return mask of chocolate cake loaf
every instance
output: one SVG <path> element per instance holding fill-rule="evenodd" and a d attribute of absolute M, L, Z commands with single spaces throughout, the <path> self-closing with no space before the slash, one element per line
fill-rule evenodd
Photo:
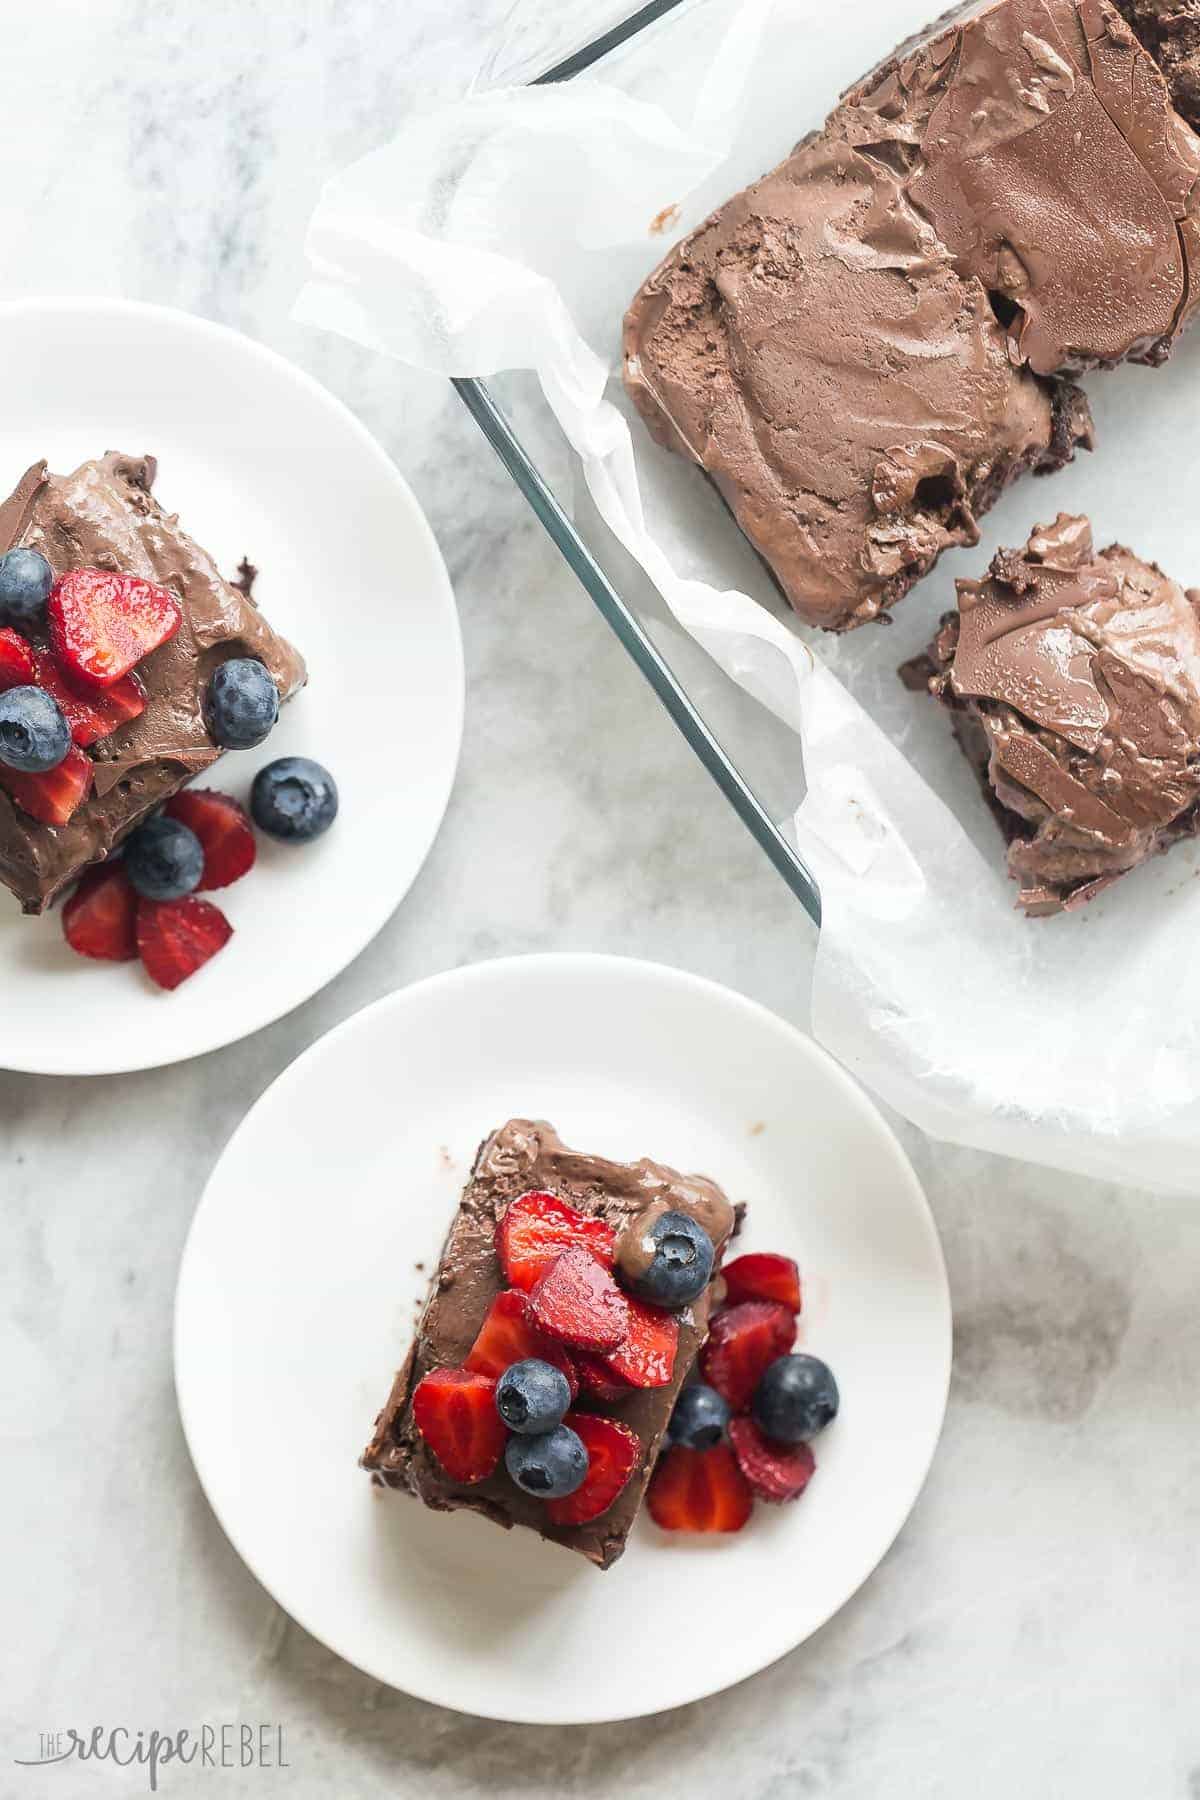
<path fill-rule="evenodd" d="M 1170 24 L 1165 0 L 1125 8 L 1159 22 L 1145 47 L 1109 0 L 988 0 L 960 11 L 902 49 L 848 93 L 826 123 L 771 174 L 726 205 L 675 248 L 635 297 L 625 327 L 626 385 L 655 438 L 706 470 L 801 618 L 839 632 L 885 614 L 948 546 L 977 542 L 977 518 L 1019 474 L 1055 470 L 1092 439 L 1087 403 L 1070 374 L 1127 360 L 1160 363 L 1200 302 L 1200 141 L 1178 112 L 1152 50 L 1162 55 L 1182 102 L 1195 69 L 1186 33 Z"/>
<path fill-rule="evenodd" d="M 62 888 L 91 863 L 102 858 L 151 811 L 220 758 L 222 751 L 205 727 L 202 701 L 214 668 L 231 657 L 253 657 L 264 663 L 284 700 L 304 684 L 303 660 L 263 619 L 245 591 L 224 580 L 211 558 L 152 497 L 156 459 L 110 452 L 61 477 L 48 472 L 45 462 L 34 463 L 0 507 L 0 554 L 20 545 L 41 552 L 57 577 L 84 567 L 139 577 L 170 590 L 183 616 L 178 633 L 148 656 L 137 672 L 145 694 L 144 711 L 87 749 L 93 765 L 90 795 L 64 824 L 48 824 L 32 816 L 0 785 L 0 877 L 29 912 L 41 912 Z M 28 628 L 37 655 L 48 651 L 45 627 Z"/>
<path fill-rule="evenodd" d="M 602 1221 L 612 1229 L 616 1271 L 633 1277 L 642 1265 L 647 1217 L 683 1211 L 703 1226 L 715 1249 L 717 1264 L 736 1227 L 735 1210 L 715 1184 L 648 1161 L 622 1164 L 568 1150 L 548 1124 L 512 1119 L 483 1142 L 454 1218 L 410 1352 L 396 1379 L 360 1462 L 386 1485 L 405 1490 L 435 1510 L 470 1509 L 506 1527 L 525 1526 L 607 1568 L 619 1557 L 641 1505 L 679 1392 L 706 1338 L 717 1275 L 677 1317 L 678 1338 L 669 1377 L 650 1387 L 616 1383 L 604 1397 L 586 1386 L 577 1396 L 568 1423 L 583 1417 L 610 1418 L 635 1437 L 631 1472 L 605 1510 L 579 1524 L 555 1524 L 551 1507 L 515 1485 L 502 1463 L 484 1479 L 467 1482 L 452 1480 L 425 1439 L 414 1417 L 413 1396 L 423 1378 L 436 1370 L 472 1368 L 472 1353 L 497 1298 L 509 1292 L 496 1246 L 497 1228 L 513 1201 L 522 1196 L 562 1202 L 589 1221 Z"/>
<path fill-rule="evenodd" d="M 1150 856 L 1200 829 L 1200 592 L 1186 593 L 1158 569 L 1117 544 L 1095 555 L 1089 521 L 1061 514 L 1052 526 L 1038 527 L 1023 550 L 1000 551 L 983 580 L 958 582 L 959 612 L 946 617 L 930 652 L 901 671 L 911 687 L 925 685 L 944 706 L 1006 839 L 1008 868 L 1020 885 L 1019 903 L 1033 917 L 1080 905 Z"/>

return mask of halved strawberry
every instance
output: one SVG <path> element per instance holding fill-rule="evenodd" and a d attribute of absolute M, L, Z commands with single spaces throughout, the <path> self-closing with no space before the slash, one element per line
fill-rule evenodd
<path fill-rule="evenodd" d="M 509 1285 L 529 1292 L 554 1259 L 565 1249 L 578 1246 L 589 1250 L 601 1265 L 611 1268 L 614 1260 L 616 1233 L 604 1220 L 588 1217 L 556 1195 L 532 1190 L 518 1197 L 508 1207 L 496 1229 L 496 1248 Z"/>
<path fill-rule="evenodd" d="M 414 1422 L 439 1463 L 453 1480 L 465 1483 L 478 1483 L 493 1473 L 504 1450 L 507 1432 L 495 1406 L 495 1381 L 479 1373 L 461 1368 L 438 1368 L 425 1375 L 414 1390 L 412 1405 Z"/>
<path fill-rule="evenodd" d="M 167 815 L 189 827 L 200 840 L 204 853 L 204 864 L 199 891 L 223 888 L 237 881 L 249 871 L 256 859 L 256 842 L 248 815 L 238 802 L 225 794 L 212 790 L 185 789 L 168 801 L 165 810 Z"/>
<path fill-rule="evenodd" d="M 581 1437 L 589 1456 L 588 1472 L 581 1486 L 568 1496 L 547 1502 L 546 1513 L 550 1523 L 559 1526 L 580 1525 L 598 1517 L 612 1505 L 631 1477 L 641 1458 L 641 1443 L 635 1431 L 618 1421 L 583 1413 L 568 1413 L 563 1421 Z"/>
<path fill-rule="evenodd" d="M 36 685 L 38 680 L 36 656 L 28 642 L 15 631 L 8 627 L 0 628 L 0 692 L 19 686 Z"/>
<path fill-rule="evenodd" d="M 138 950 L 147 973 L 156 984 L 167 990 L 174 990 L 207 963 L 230 939 L 234 930 L 223 914 L 211 903 L 188 896 L 172 901 L 139 900 L 136 924 Z"/>
<path fill-rule="evenodd" d="M 609 1370 L 632 1386 L 644 1389 L 669 1385 L 673 1375 L 679 1332 L 678 1318 L 674 1313 L 648 1304 L 632 1296 L 626 1296 L 629 1318 L 626 1339 L 603 1359 Z"/>
<path fill-rule="evenodd" d="M 570 1384 L 572 1401 L 578 1395 L 579 1383 L 572 1361 L 563 1348 L 534 1325 L 529 1317 L 526 1296 L 515 1290 L 507 1290 L 498 1294 L 493 1301 L 464 1364 L 466 1368 L 495 1380 L 512 1364 L 530 1358 L 543 1360 L 561 1369 Z"/>
<path fill-rule="evenodd" d="M 660 1456 L 647 1491 L 647 1508 L 652 1519 L 665 1530 L 701 1533 L 730 1533 L 740 1531 L 748 1521 L 753 1507 L 753 1494 L 728 1444 L 719 1444 L 707 1450 L 693 1450 L 677 1446 L 670 1447 Z"/>
<path fill-rule="evenodd" d="M 56 579 L 46 606 L 51 642 L 55 655 L 68 671 L 97 686 L 108 687 L 129 673 L 140 661 L 177 633 L 183 617 L 178 602 L 168 589 L 132 575 L 93 569 L 74 569 Z"/>
<path fill-rule="evenodd" d="M 571 1357 L 581 1388 L 588 1394 L 606 1404 L 616 1404 L 629 1397 L 636 1391 L 629 1383 L 615 1375 L 603 1357 L 576 1350 Z"/>
<path fill-rule="evenodd" d="M 729 1437 L 739 1466 L 753 1491 L 760 1498 L 773 1504 L 797 1500 L 805 1490 L 816 1468 L 815 1458 L 808 1443 L 789 1445 L 767 1439 L 753 1418 L 740 1416 L 729 1423 Z"/>
<path fill-rule="evenodd" d="M 129 674 L 105 688 L 92 687 L 89 693 L 81 691 L 82 685 L 67 674 L 49 654 L 38 658 L 37 682 L 56 700 L 70 725 L 74 742 L 83 748 L 111 735 L 122 725 L 140 716 L 146 708 L 146 693 L 136 675 Z"/>
<path fill-rule="evenodd" d="M 793 1259 L 775 1253 L 761 1252 L 744 1254 L 723 1266 L 722 1273 L 726 1282 L 727 1299 L 731 1304 L 751 1300 L 773 1301 L 786 1306 L 794 1313 L 800 1313 L 802 1305 L 799 1267 Z"/>
<path fill-rule="evenodd" d="M 95 959 L 122 962 L 136 959 L 138 953 L 136 931 L 137 896 L 120 861 L 113 861 L 87 870 L 63 908 L 62 925 L 66 941 L 78 954 Z"/>
<path fill-rule="evenodd" d="M 77 746 L 72 745 L 61 763 L 45 773 L 28 775 L 0 764 L 0 784 L 22 810 L 40 822 L 52 826 L 66 825 L 90 794 L 93 777 L 93 763 Z"/>
<path fill-rule="evenodd" d="M 769 1363 L 790 1351 L 796 1336 L 796 1319 L 787 1307 L 775 1302 L 749 1301 L 721 1309 L 712 1320 L 709 1337 L 700 1357 L 704 1377 L 738 1412 L 748 1406 L 758 1382 Z"/>
<path fill-rule="evenodd" d="M 550 1264 L 529 1295 L 529 1314 L 532 1321 L 550 1336 L 577 1348 L 608 1353 L 620 1344 L 629 1329 L 629 1302 L 609 1271 L 601 1266 L 589 1250 L 577 1247 L 563 1251 Z"/>

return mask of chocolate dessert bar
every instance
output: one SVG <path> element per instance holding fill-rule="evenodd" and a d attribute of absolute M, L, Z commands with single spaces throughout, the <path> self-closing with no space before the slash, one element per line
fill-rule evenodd
<path fill-rule="evenodd" d="M 625 375 L 629 392 L 657 441 L 695 461 L 710 477 L 795 610 L 806 622 L 840 632 L 885 614 L 949 546 L 977 542 L 977 519 L 1019 474 L 1055 470 L 1092 439 L 1087 403 L 1068 375 L 1129 360 L 1160 363 L 1200 301 L 1200 141 L 1177 111 L 1152 51 L 1166 45 L 1167 25 L 1144 46 L 1109 0 L 983 0 L 907 45 L 849 92 L 827 121 L 781 165 L 683 240 L 644 284 L 625 319 Z M 1176 39 L 1170 65 L 1181 98 L 1195 69 Z M 1167 14 L 1166 0 L 1129 0 L 1130 15 Z"/>
<path fill-rule="evenodd" d="M 212 560 L 161 507 L 151 493 L 156 459 L 109 452 L 64 477 L 49 474 L 44 461 L 31 466 L 0 510 L 0 554 L 20 545 L 44 554 L 56 577 L 85 567 L 139 577 L 170 591 L 182 612 L 181 628 L 138 667 L 146 698 L 144 711 L 86 749 L 93 764 L 91 794 L 64 824 L 50 825 L 30 815 L 0 785 L 0 877 L 30 913 L 41 912 L 84 867 L 102 858 L 150 812 L 223 754 L 207 731 L 202 714 L 203 693 L 215 667 L 231 657 L 253 657 L 264 663 L 285 700 L 305 682 L 303 660 L 262 618 L 246 593 L 223 578 Z M 39 656 L 47 652 L 45 634 L 36 629 L 29 633 Z"/>
<path fill-rule="evenodd" d="M 1095 555 L 1089 521 L 1061 514 L 1052 526 L 1038 527 L 1023 550 L 999 551 L 984 580 L 958 582 L 959 612 L 947 616 L 927 656 L 901 671 L 911 686 L 924 684 L 948 708 L 957 739 L 973 765 L 1007 842 L 1008 869 L 1020 884 L 1019 903 L 1033 917 L 1081 905 L 1143 860 L 1200 830 L 1200 590 L 1187 593 L 1158 569 L 1116 544 Z"/>
<path fill-rule="evenodd" d="M 406 1491 L 434 1510 L 469 1509 L 506 1527 L 525 1526 L 607 1568 L 621 1555 L 653 1470 L 679 1392 L 705 1339 L 718 1278 L 716 1273 L 697 1299 L 678 1313 L 678 1341 L 669 1378 L 657 1386 L 614 1386 L 619 1398 L 603 1398 L 583 1387 L 568 1418 L 609 1418 L 636 1437 L 632 1472 L 607 1510 L 581 1524 L 555 1524 L 545 1503 L 514 1485 L 502 1461 L 485 1480 L 453 1481 L 430 1448 L 414 1420 L 413 1393 L 432 1371 L 459 1368 L 468 1363 L 490 1309 L 505 1290 L 505 1277 L 496 1249 L 497 1228 L 513 1202 L 523 1196 L 553 1196 L 591 1221 L 613 1228 L 616 1275 L 634 1277 L 645 1251 L 647 1219 L 671 1211 L 687 1213 L 704 1227 L 716 1250 L 716 1265 L 736 1226 L 735 1210 L 712 1182 L 645 1161 L 625 1165 L 568 1150 L 546 1123 L 512 1119 L 483 1143 L 449 1232 L 411 1350 L 392 1387 L 361 1461 L 383 1484 Z"/>

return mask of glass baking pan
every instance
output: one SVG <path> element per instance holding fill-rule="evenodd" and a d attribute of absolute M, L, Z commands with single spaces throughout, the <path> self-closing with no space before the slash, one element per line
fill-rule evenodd
<path fill-rule="evenodd" d="M 565 444 L 532 376 L 515 374 L 488 379 L 462 378 L 453 383 L 465 405 L 556 545 L 685 738 L 814 923 L 820 925 L 821 897 L 813 876 L 777 818 L 788 818 L 795 808 L 796 737 L 736 685 L 671 619 L 652 584 L 600 522 L 581 482 L 573 479 Z M 584 0 L 583 4 L 555 8 L 516 6 L 502 45 L 484 71 L 484 84 L 568 81 L 619 56 L 635 55 L 662 23 L 704 0 L 653 0 L 630 13 L 627 0 Z"/>

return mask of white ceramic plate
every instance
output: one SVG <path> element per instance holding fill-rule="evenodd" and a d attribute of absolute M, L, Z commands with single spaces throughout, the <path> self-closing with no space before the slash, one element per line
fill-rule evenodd
<path fill-rule="evenodd" d="M 171 996 L 154 989 L 137 965 L 91 965 L 65 948 L 57 915 L 28 921 L 0 889 L 0 1067 L 40 1073 L 95 1074 L 161 1065 L 223 1046 L 277 1019 L 335 977 L 378 931 L 411 885 L 434 839 L 451 790 L 463 728 L 463 661 L 456 611 L 445 567 L 421 510 L 388 456 L 343 405 L 290 363 L 243 336 L 176 311 L 121 302 L 51 301 L 0 305 L 0 486 L 6 494 L 26 467 L 43 455 L 58 472 L 111 448 L 158 456 L 157 496 L 230 575 L 245 554 L 262 570 L 255 594 L 267 619 L 306 654 L 311 678 L 260 750 L 225 757 L 202 782 L 245 797 L 257 766 L 284 753 L 308 754 L 330 766 L 340 787 L 341 813 L 329 835 L 304 850 L 260 842 L 259 863 L 248 879 L 214 897 L 237 933 L 222 955 Z"/>
<path fill-rule="evenodd" d="M 224 1529 L 253 1572 L 304 1628 L 377 1679 L 442 1705 L 489 1717 L 544 1724 L 627 1718 L 696 1700 L 755 1672 L 809 1636 L 861 1585 L 893 1540 L 920 1490 L 940 1431 L 949 1377 L 951 1325 L 945 1270 L 932 1219 L 911 1167 L 872 1104 L 821 1049 L 764 1009 L 725 989 L 675 970 L 611 957 L 560 955 L 495 961 L 437 976 L 373 1005 L 314 1045 L 260 1099 L 228 1146 L 197 1211 L 181 1265 L 175 1317 L 175 1376 L 183 1425 L 200 1479 Z M 807 1283 L 801 1343 L 830 1361 L 842 1386 L 843 1413 L 817 1445 L 818 1473 L 800 1504 L 756 1512 L 741 1535 L 719 1540 L 672 1537 L 639 1519 L 623 1559 L 607 1574 L 528 1532 L 503 1533 L 479 1517 L 432 1514 L 406 1496 L 376 1488 L 355 1464 L 411 1335 L 413 1316 L 481 1137 L 512 1115 L 547 1117 L 572 1145 L 623 1159 L 646 1155 L 713 1176 L 751 1210 L 743 1244 L 796 1255 Z"/>

